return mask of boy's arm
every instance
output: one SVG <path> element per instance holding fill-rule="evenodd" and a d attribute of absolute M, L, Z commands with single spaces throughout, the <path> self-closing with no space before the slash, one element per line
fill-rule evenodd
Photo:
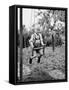
<path fill-rule="evenodd" d="M 31 39 L 29 41 L 31 47 L 33 48 L 34 47 L 33 43 L 33 39 L 34 37 L 35 36 L 31 35 Z"/>
<path fill-rule="evenodd" d="M 39 34 L 40 36 L 41 44 L 44 45 L 43 41 L 42 36 L 43 35 Z"/>

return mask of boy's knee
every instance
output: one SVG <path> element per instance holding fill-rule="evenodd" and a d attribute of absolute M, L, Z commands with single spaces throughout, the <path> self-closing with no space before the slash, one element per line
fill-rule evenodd
<path fill-rule="evenodd" d="M 41 55 L 43 55 L 43 49 L 41 49 L 40 52 Z"/>

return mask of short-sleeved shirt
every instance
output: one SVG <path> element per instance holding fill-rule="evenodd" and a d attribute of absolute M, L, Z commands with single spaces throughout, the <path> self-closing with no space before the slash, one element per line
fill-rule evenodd
<path fill-rule="evenodd" d="M 42 35 L 40 33 L 36 34 L 38 33 L 34 33 L 33 35 L 32 33 L 31 40 L 30 38 L 29 42 L 32 42 L 34 46 L 40 46 L 43 42 Z"/>

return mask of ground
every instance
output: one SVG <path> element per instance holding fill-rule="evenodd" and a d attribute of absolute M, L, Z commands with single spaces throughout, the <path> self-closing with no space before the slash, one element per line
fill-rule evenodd
<path fill-rule="evenodd" d="M 58 46 L 56 47 L 54 52 L 53 53 L 52 47 L 46 47 L 45 50 L 45 55 L 42 56 L 40 62 L 41 63 L 37 63 L 37 60 L 35 59 L 33 59 L 32 64 L 29 64 L 29 59 L 31 55 L 31 48 L 30 47 L 26 48 L 23 49 L 23 56 L 22 54 L 23 58 L 23 80 L 24 82 L 29 81 L 35 81 L 50 80 L 54 80 L 65 79 L 65 45 L 63 44 L 62 46 Z"/>

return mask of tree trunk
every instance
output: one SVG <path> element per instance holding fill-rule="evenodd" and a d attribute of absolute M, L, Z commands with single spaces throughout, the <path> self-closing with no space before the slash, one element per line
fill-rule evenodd
<path fill-rule="evenodd" d="M 52 33 L 52 47 L 54 53 L 55 48 L 55 44 L 54 35 Z"/>

